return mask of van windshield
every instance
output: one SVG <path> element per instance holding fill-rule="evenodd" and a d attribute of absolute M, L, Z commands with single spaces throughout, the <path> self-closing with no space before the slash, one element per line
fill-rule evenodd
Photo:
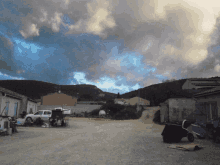
<path fill-rule="evenodd" d="M 35 115 L 42 115 L 43 111 L 39 111 L 34 114 Z"/>

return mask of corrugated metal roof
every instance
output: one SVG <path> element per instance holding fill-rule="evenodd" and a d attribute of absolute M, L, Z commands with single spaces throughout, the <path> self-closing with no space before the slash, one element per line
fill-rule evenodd
<path fill-rule="evenodd" d="M 197 97 L 201 95 L 207 95 L 218 92 L 219 91 L 220 93 L 220 87 L 217 87 L 206 91 L 195 94 L 194 93 L 194 97 Z"/>
<path fill-rule="evenodd" d="M 188 80 L 195 81 L 220 81 L 220 78 L 207 79 L 205 78 L 192 78 Z"/>
<path fill-rule="evenodd" d="M 193 85 L 198 86 L 220 86 L 220 83 L 214 82 L 212 83 L 192 83 Z"/>

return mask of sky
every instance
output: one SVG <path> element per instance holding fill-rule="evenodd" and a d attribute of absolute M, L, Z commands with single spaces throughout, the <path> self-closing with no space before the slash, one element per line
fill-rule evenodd
<path fill-rule="evenodd" d="M 220 1 L 212 0 L 207 1 L 193 0 L 81 0 L 2 0 L 0 3 L 0 80 L 36 80 L 63 85 L 88 84 L 94 85 L 106 92 L 119 93 L 121 94 L 154 84 L 160 83 L 164 80 L 203 77 L 205 78 L 219 76 L 220 70 Z"/>

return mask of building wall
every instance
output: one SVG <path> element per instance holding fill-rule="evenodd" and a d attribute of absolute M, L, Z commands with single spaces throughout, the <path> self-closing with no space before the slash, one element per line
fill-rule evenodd
<path fill-rule="evenodd" d="M 22 95 L 21 105 L 19 110 L 19 114 L 20 114 L 24 111 L 27 112 L 27 100 L 28 102 L 27 97 L 23 96 Z"/>
<path fill-rule="evenodd" d="M 167 100 L 167 109 L 164 104 L 161 107 L 162 111 L 161 112 L 163 116 L 164 114 L 164 121 L 168 121 L 168 118 L 170 122 L 176 122 L 183 121 L 185 119 L 192 121 L 195 121 L 195 100 L 191 99 L 179 98 L 176 99 L 171 99 Z M 167 111 L 168 108 L 168 113 Z"/>
<path fill-rule="evenodd" d="M 168 109 L 168 105 L 166 104 L 162 104 L 160 108 L 160 119 L 161 123 L 165 123 L 163 122 L 168 121 L 169 117 L 169 113 L 168 115 L 169 112 Z"/>
<path fill-rule="evenodd" d="M 32 110 L 33 115 L 36 111 L 37 113 L 37 103 L 31 101 L 27 101 L 27 112 L 28 114 L 31 113 L 31 108 Z"/>
<path fill-rule="evenodd" d="M 55 94 L 50 94 L 46 96 L 43 96 L 42 99 L 42 105 L 61 105 L 61 106 L 65 104 L 65 105 L 69 106 L 73 106 L 77 103 L 77 99 L 76 98 L 72 98 L 72 96 L 69 96 L 65 94 L 53 93 Z"/>
<path fill-rule="evenodd" d="M 175 99 L 170 99 L 168 100 L 169 112 L 169 121 L 172 122 L 176 122 L 183 121 L 185 119 L 192 121 L 195 121 L 195 100 L 191 99 L 179 98 Z"/>
<path fill-rule="evenodd" d="M 21 100 L 12 98 L 5 96 L 7 97 L 2 97 L 1 95 L 1 107 L 0 112 L 1 114 L 4 109 L 3 116 L 4 114 L 5 116 L 5 109 L 4 111 L 5 105 L 6 107 L 6 102 L 9 102 L 8 112 L 8 116 L 13 116 L 18 117 L 19 115 L 19 111 L 21 107 Z M 15 103 L 17 103 L 17 105 L 16 114 L 15 112 Z"/>

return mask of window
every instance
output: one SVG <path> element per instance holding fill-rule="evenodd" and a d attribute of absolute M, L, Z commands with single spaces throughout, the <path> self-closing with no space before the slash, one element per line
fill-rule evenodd
<path fill-rule="evenodd" d="M 9 102 L 6 102 L 5 114 L 8 115 L 9 106 Z"/>
<path fill-rule="evenodd" d="M 14 106 L 14 116 L 17 117 L 17 112 L 18 106 L 18 102 L 16 102 Z"/>
<path fill-rule="evenodd" d="M 207 102 L 204 104 L 207 116 L 207 120 L 210 120 L 218 118 L 218 113 L 217 102 Z"/>
<path fill-rule="evenodd" d="M 52 113 L 50 111 L 46 111 L 45 110 L 44 115 L 50 115 Z"/>
<path fill-rule="evenodd" d="M 38 111 L 40 112 L 37 112 L 33 115 L 42 115 L 43 113 L 43 111 Z"/>

